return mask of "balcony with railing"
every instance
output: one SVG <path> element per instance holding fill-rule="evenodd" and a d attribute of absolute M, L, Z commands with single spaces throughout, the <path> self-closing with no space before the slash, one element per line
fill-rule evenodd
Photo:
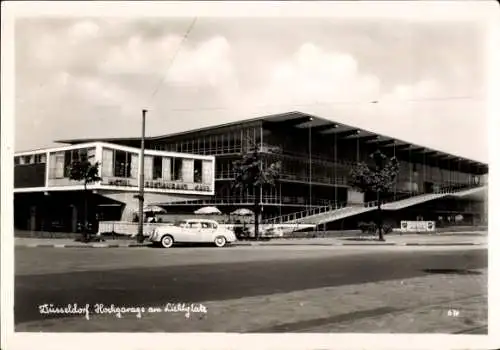
<path fill-rule="evenodd" d="M 226 205 L 235 206 L 244 205 L 246 206 L 255 204 L 256 197 L 252 195 L 244 195 L 240 196 L 237 195 L 233 196 L 218 196 L 208 199 L 201 199 L 184 201 L 180 201 L 165 203 L 160 204 L 166 206 L 191 205 Z M 294 206 L 303 206 L 318 207 L 330 204 L 332 201 L 328 199 L 323 199 L 319 198 L 313 199 L 312 203 L 309 203 L 308 198 L 297 196 L 284 196 L 280 198 L 279 196 L 269 196 L 263 195 L 261 201 L 261 205 L 271 205 Z"/>
<path fill-rule="evenodd" d="M 344 186 L 348 186 L 348 178 L 344 176 L 331 177 L 325 176 L 313 176 L 311 180 L 308 176 L 290 172 L 280 172 L 280 180 L 284 182 L 297 182 L 317 184 L 340 185 Z M 216 172 L 215 180 L 234 180 L 234 172 L 226 170 L 221 170 Z"/>

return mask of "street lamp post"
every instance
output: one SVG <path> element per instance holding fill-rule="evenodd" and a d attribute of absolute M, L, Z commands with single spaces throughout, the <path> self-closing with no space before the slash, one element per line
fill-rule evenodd
<path fill-rule="evenodd" d="M 139 223 L 138 225 L 137 242 L 143 242 L 144 240 L 143 228 L 144 224 L 143 210 L 144 206 L 144 160 L 145 138 L 145 122 L 147 110 L 142 110 L 142 120 L 141 143 L 140 159 L 139 190 L 139 194 L 137 197 L 139 202 L 138 213 L 139 218 L 138 219 Z"/>

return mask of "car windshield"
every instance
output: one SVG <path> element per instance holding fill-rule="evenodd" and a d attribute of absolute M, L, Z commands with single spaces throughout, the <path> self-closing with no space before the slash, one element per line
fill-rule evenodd
<path fill-rule="evenodd" d="M 175 222 L 175 224 L 173 225 L 182 227 L 184 226 L 188 223 L 187 222 L 186 220 L 183 220 Z"/>

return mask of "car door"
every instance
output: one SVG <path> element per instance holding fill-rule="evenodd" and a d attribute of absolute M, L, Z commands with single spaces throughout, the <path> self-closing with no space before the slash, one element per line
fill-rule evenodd
<path fill-rule="evenodd" d="M 189 236 L 189 242 L 201 242 L 203 241 L 202 236 L 203 232 L 202 227 L 202 223 L 200 222 L 192 222 L 190 227 Z"/>
<path fill-rule="evenodd" d="M 185 243 L 193 242 L 195 241 L 194 236 L 195 238 L 195 233 L 196 229 L 195 225 L 196 223 L 187 221 L 189 222 L 184 223 L 181 227 L 178 233 L 174 239 L 179 242 L 187 242 Z"/>
<path fill-rule="evenodd" d="M 215 237 L 215 232 L 216 228 L 214 223 L 209 222 L 205 222 L 203 223 L 202 224 L 202 229 L 201 235 L 203 242 L 213 242 Z"/>

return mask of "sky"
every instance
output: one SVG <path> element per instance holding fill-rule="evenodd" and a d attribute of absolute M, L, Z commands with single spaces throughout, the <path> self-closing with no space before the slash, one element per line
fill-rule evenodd
<path fill-rule="evenodd" d="M 73 18 L 17 18 L 15 26 L 15 151 L 27 150 L 55 145 L 53 140 L 96 137 L 140 137 L 141 109 L 148 109 L 146 135 L 152 136 L 172 133 L 275 113 L 301 111 L 484 162 L 488 162 L 485 48 L 486 31 L 479 21 L 428 21 L 326 18 L 178 18 L 139 17 L 135 18 L 87 17 Z"/>

